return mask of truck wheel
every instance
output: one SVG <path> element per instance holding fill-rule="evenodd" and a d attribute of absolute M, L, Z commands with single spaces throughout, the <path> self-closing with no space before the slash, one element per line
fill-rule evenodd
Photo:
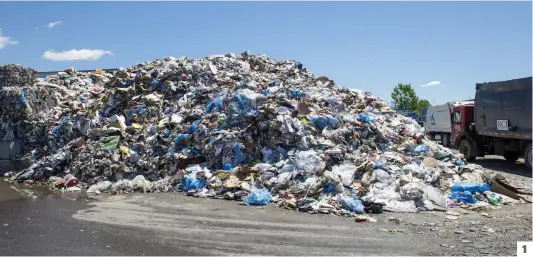
<path fill-rule="evenodd" d="M 465 159 L 469 162 L 473 162 L 476 158 L 476 157 L 473 153 L 473 147 L 469 140 L 465 139 L 463 139 L 460 144 L 460 148 L 459 149 L 461 154 L 463 154 Z"/>
<path fill-rule="evenodd" d="M 511 162 L 515 162 L 517 161 L 519 157 L 519 153 L 515 152 L 506 152 L 504 153 L 504 157 L 507 161 Z"/>
<path fill-rule="evenodd" d="M 530 170 L 532 167 L 532 144 L 529 144 L 526 148 L 524 152 L 524 160 L 526 165 Z"/>
<path fill-rule="evenodd" d="M 441 142 L 442 146 L 447 147 L 448 149 L 449 145 L 449 136 L 446 134 L 441 134 Z"/>

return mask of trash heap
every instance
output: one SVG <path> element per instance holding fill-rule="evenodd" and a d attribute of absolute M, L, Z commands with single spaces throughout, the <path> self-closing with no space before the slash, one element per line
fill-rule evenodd
<path fill-rule="evenodd" d="M 423 130 L 415 121 L 396 113 L 382 100 L 366 92 L 341 87 L 326 77 L 316 77 L 298 62 L 273 59 L 245 52 L 241 54 L 212 55 L 200 60 L 169 57 L 110 72 L 99 70 L 89 73 L 81 73 L 71 69 L 30 82 L 16 82 L 30 77 L 19 67 L 11 66 L 14 79 L 0 77 L 0 85 L 19 83 L 15 86 L 2 86 L 2 93 L 8 106 L 2 113 L 2 134 L 11 133 L 10 139 L 21 141 L 25 148 L 21 159 L 32 161 L 31 167 L 11 175 L 10 180 L 19 182 L 48 180 L 52 185 L 70 190 L 86 189 L 91 193 L 117 193 L 179 191 L 193 196 L 240 200 L 251 205 L 263 205 L 273 201 L 285 208 L 313 213 L 358 214 L 391 211 L 413 212 L 445 208 L 458 199 L 452 200 L 445 195 L 455 183 L 463 181 L 486 183 L 481 166 L 466 164 L 449 150 L 425 138 Z"/>
<path fill-rule="evenodd" d="M 18 65 L 2 65 L 0 68 L 0 100 L 2 104 L 2 108 L 0 108 L 0 140 L 7 141 L 12 141 L 18 138 L 25 138 L 25 142 L 33 142 L 37 140 L 31 133 L 37 124 L 33 122 L 34 118 L 33 114 L 37 112 L 41 112 L 43 107 L 40 101 L 31 100 L 36 103 L 31 106 L 27 104 L 29 98 L 33 98 L 38 95 L 36 87 L 33 87 L 33 84 L 36 79 L 37 73 L 34 69 L 24 68 Z"/>

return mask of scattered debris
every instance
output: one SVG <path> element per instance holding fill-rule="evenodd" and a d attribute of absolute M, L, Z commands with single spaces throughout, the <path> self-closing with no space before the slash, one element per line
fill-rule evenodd
<path fill-rule="evenodd" d="M 457 220 L 458 218 L 458 216 L 453 216 L 449 215 L 445 217 L 446 219 L 451 220 Z"/>

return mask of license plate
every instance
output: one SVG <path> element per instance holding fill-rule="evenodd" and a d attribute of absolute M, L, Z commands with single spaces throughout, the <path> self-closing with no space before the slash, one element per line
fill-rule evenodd
<path fill-rule="evenodd" d="M 497 120 L 497 130 L 502 130 L 507 131 L 508 129 L 508 120 Z"/>

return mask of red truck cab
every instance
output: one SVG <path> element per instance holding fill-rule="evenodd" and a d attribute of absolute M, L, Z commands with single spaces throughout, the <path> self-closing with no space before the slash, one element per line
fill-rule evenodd
<path fill-rule="evenodd" d="M 469 135 L 472 131 L 471 130 L 473 126 L 471 126 L 474 122 L 474 104 L 466 104 L 464 105 L 457 105 L 453 107 L 453 111 L 451 114 L 451 141 L 455 147 L 457 149 L 461 151 L 461 141 L 464 139 L 469 139 Z"/>

